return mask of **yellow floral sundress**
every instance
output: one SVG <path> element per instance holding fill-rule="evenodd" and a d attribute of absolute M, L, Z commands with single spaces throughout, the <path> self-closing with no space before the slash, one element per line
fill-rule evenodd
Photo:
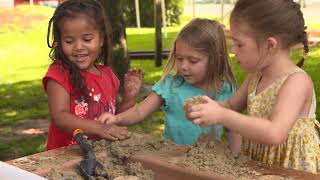
<path fill-rule="evenodd" d="M 259 144 L 246 138 L 243 139 L 242 148 L 243 153 L 251 157 L 252 159 L 266 163 L 309 172 L 314 173 L 320 173 L 320 125 L 315 116 L 316 105 L 315 94 L 314 92 L 313 98 L 308 117 L 302 117 L 298 119 L 289 133 L 287 140 L 283 143 L 276 146 L 272 146 L 263 144 Z M 294 73 L 299 72 L 305 72 L 301 69 L 297 68 L 294 70 L 279 78 L 268 87 L 258 94 L 256 96 L 256 89 L 261 76 L 258 72 L 249 83 L 248 91 L 247 108 L 248 115 L 268 119 L 270 119 L 272 108 L 275 102 L 279 90 L 287 78 Z"/>

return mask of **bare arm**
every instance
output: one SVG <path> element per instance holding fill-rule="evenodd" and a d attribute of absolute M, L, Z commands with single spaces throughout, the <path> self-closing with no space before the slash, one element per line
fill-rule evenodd
<path fill-rule="evenodd" d="M 61 129 L 70 132 L 77 128 L 81 129 L 87 134 L 94 134 L 104 138 L 113 139 L 113 137 L 117 136 L 117 133 L 121 134 L 127 132 L 124 132 L 120 129 L 114 128 L 110 126 L 107 126 L 96 121 L 92 121 L 83 119 L 70 113 L 69 105 L 70 99 L 69 95 L 62 86 L 53 79 L 49 79 L 47 83 L 47 88 L 46 86 L 48 98 L 49 111 L 52 118 L 54 124 Z"/>
<path fill-rule="evenodd" d="M 244 115 L 232 110 L 221 107 L 216 102 L 211 100 L 208 97 L 208 103 L 194 106 L 191 108 L 191 112 L 187 115 L 195 124 L 199 124 L 203 126 L 217 124 L 224 124 L 229 129 L 257 142 L 272 145 L 277 145 L 283 142 L 287 137 L 289 132 L 298 118 L 302 115 L 303 109 L 310 106 L 313 91 L 312 90 L 312 82 L 306 74 L 302 73 L 296 73 L 289 77 L 279 91 L 276 102 L 272 108 L 273 110 L 270 120 Z"/>
<path fill-rule="evenodd" d="M 119 125 L 129 125 L 137 123 L 142 121 L 149 115 L 156 110 L 158 110 L 161 106 L 163 103 L 163 101 L 161 97 L 155 93 L 154 92 L 150 92 L 152 93 L 145 99 L 140 103 L 129 109 L 128 110 L 116 115 L 115 121 L 118 121 L 114 123 L 116 123 Z"/>
<path fill-rule="evenodd" d="M 305 74 L 301 73 L 296 73 L 288 78 L 280 90 L 277 99 L 276 103 L 274 104 L 272 114 L 270 120 L 247 116 L 227 109 L 223 110 L 225 115 L 221 121 L 224 125 L 232 130 L 237 132 L 243 136 L 261 143 L 273 145 L 277 145 L 282 143 L 287 137 L 289 132 L 292 128 L 297 119 L 301 116 L 301 113 L 305 106 L 309 107 L 310 103 L 310 99 L 312 96 L 312 84 L 309 78 Z"/>
<path fill-rule="evenodd" d="M 127 110 L 132 107 L 136 104 L 136 100 L 134 96 L 134 98 L 131 98 L 127 96 L 124 93 L 124 95 L 121 99 L 120 101 L 119 99 L 119 104 L 120 104 L 118 109 L 117 112 L 118 113 L 120 113 L 126 110 Z"/>

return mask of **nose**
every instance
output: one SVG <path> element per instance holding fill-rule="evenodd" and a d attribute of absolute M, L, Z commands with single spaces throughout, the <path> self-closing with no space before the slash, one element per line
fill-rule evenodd
<path fill-rule="evenodd" d="M 83 46 L 81 41 L 76 41 L 74 48 L 74 49 L 78 51 L 83 49 Z"/>
<path fill-rule="evenodd" d="M 180 65 L 182 70 L 187 70 L 188 68 L 188 64 L 186 60 L 183 60 Z"/>

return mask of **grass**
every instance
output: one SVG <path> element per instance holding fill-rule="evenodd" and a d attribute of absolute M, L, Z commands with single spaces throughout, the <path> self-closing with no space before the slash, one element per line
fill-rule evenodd
<path fill-rule="evenodd" d="M 26 119 L 49 118 L 48 114 L 47 99 L 42 87 L 41 80 L 50 62 L 48 58 L 48 49 L 46 45 L 46 35 L 47 21 L 53 12 L 52 8 L 33 6 L 20 6 L 12 12 L 10 10 L 0 9 L 0 14 L 4 12 L 16 15 L 14 21 L 8 24 L 0 24 L 0 95 L 1 99 L 0 104 L 0 160 L 4 160 L 11 159 L 35 153 L 44 150 L 46 141 L 46 137 L 42 135 L 36 135 L 29 137 L 17 137 L 12 134 L 12 128 Z M 138 28 L 127 28 L 128 42 L 129 50 L 150 50 L 154 49 L 154 28 L 142 28 L 139 34 Z M 135 125 L 130 127 L 131 130 L 152 134 L 159 137 L 162 134 L 164 118 L 162 111 L 157 111 L 141 124 Z M 320 68 L 320 63 L 318 60 L 320 57 L 320 47 L 313 47 L 310 51 L 310 56 L 305 65 L 305 70 L 309 73 L 313 80 L 317 94 L 317 99 L 320 99 L 320 78 L 318 71 Z M 161 78 L 163 67 L 155 68 L 153 60 L 135 60 L 130 63 L 132 68 L 140 68 L 144 70 L 146 83 L 153 84 Z M 182 25 L 174 27 L 165 28 L 168 35 L 167 39 L 163 38 L 163 48 L 169 49 L 176 34 L 181 28 L 185 24 L 192 18 L 184 15 Z M 44 17 L 44 19 L 35 21 L 19 20 L 18 15 L 26 11 L 28 16 L 37 15 Z M 244 74 L 233 59 L 232 66 L 237 78 L 237 82 L 240 83 L 244 80 Z M 296 60 L 300 58 L 302 54 L 301 50 L 295 50 L 292 57 Z M 317 21 L 313 21 L 315 25 L 310 27 L 315 27 L 320 29 L 320 23 Z M 316 113 L 320 118 L 320 109 Z M 4 138 L 8 136 L 12 138 Z"/>
<path fill-rule="evenodd" d="M 16 158 L 29 155 L 34 153 L 43 151 L 45 149 L 46 135 L 33 135 L 35 136 L 16 138 L 14 138 L 9 141 L 4 141 L 7 143 L 0 143 L 0 152 L 1 152 L 0 156 L 0 160 L 7 160 Z"/>

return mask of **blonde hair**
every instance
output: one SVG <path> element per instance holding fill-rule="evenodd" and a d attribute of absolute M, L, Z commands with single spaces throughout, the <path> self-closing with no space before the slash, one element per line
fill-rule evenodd
<path fill-rule="evenodd" d="M 208 90 L 215 92 L 217 95 L 224 81 L 229 83 L 232 87 L 236 87 L 235 79 L 232 71 L 230 65 L 230 59 L 228 54 L 227 49 L 226 41 L 223 28 L 221 24 L 214 20 L 204 19 L 200 18 L 196 18 L 187 24 L 178 34 L 174 42 L 173 47 L 169 56 L 168 62 L 166 65 L 162 79 L 162 80 L 169 74 L 173 74 L 175 79 L 177 76 L 176 67 L 175 69 L 176 60 L 175 55 L 176 49 L 175 45 L 177 40 L 181 39 L 197 51 L 205 54 L 209 57 L 206 79 L 205 81 L 208 85 Z"/>

